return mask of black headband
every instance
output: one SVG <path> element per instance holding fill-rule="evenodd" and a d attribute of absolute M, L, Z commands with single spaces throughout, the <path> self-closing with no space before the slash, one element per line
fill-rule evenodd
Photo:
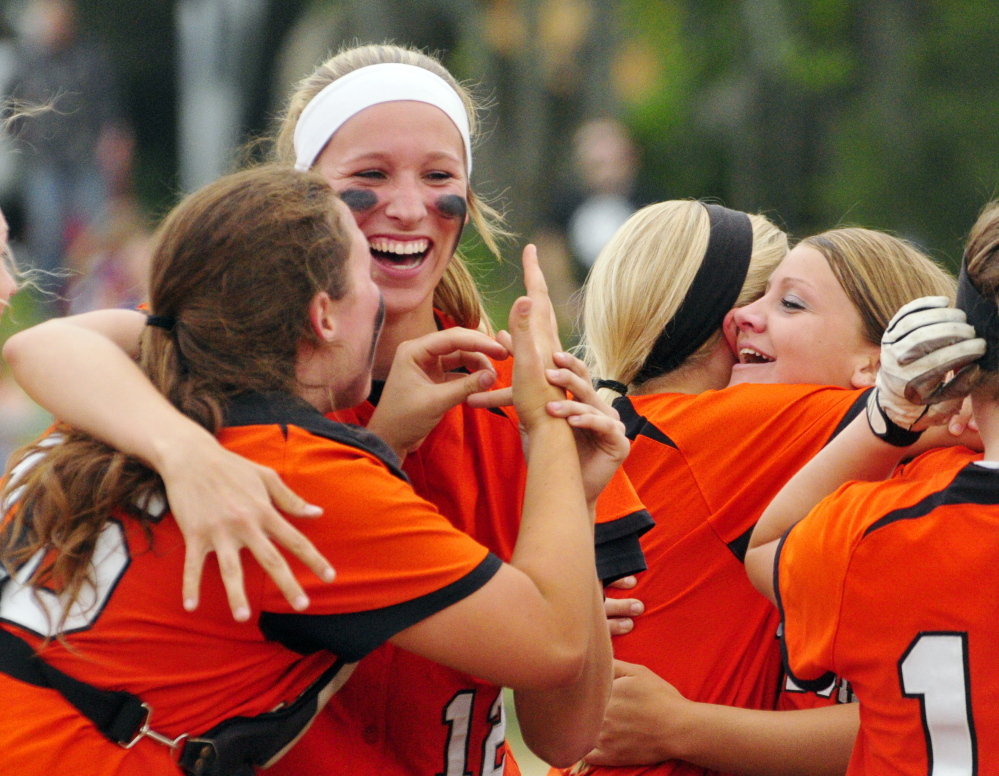
<path fill-rule="evenodd" d="M 955 306 L 965 312 L 967 320 L 975 329 L 977 336 L 986 339 L 986 352 L 976 363 L 983 370 L 993 372 L 999 370 L 999 313 L 994 300 L 984 297 L 973 284 L 967 274 L 966 262 L 962 262 L 961 271 L 959 276 Z"/>
<path fill-rule="evenodd" d="M 747 275 L 753 248 L 753 233 L 751 221 L 746 214 L 716 205 L 704 205 L 708 212 L 710 224 L 710 236 L 704 258 L 680 307 L 656 341 L 645 363 L 633 380 L 636 385 L 674 370 L 707 341 L 722 324 L 725 316 L 737 301 Z"/>

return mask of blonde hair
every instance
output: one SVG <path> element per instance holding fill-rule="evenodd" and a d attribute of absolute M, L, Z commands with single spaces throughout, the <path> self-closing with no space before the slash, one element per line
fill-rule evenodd
<path fill-rule="evenodd" d="M 710 220 L 706 209 L 699 201 L 669 201 L 646 207 L 634 214 L 617 232 L 598 257 L 584 286 L 583 335 L 581 345 L 587 365 L 594 376 L 630 385 L 647 360 L 657 339 L 679 310 L 704 259 L 710 235 Z M 748 272 L 736 305 L 743 305 L 763 294 L 768 277 L 788 252 L 787 235 L 762 215 L 749 215 L 753 231 L 753 248 Z M 688 369 L 702 362 L 716 345 L 721 334 L 720 326 L 700 348 L 677 368 Z M 601 394 L 606 401 L 613 398 L 612 391 L 601 388 Z"/>
<path fill-rule="evenodd" d="M 957 280 L 909 242 L 880 231 L 853 227 L 832 230 L 803 240 L 799 243 L 817 250 L 827 261 L 841 286 L 861 316 L 864 337 L 873 344 L 880 345 L 881 338 L 891 319 L 903 305 L 919 297 L 931 295 L 945 296 L 954 302 Z"/>
<path fill-rule="evenodd" d="M 468 89 L 458 82 L 436 58 L 417 49 L 388 44 L 345 47 L 317 67 L 313 73 L 299 82 L 289 101 L 274 143 L 274 153 L 277 161 L 294 165 L 295 157 L 293 138 L 295 127 L 306 105 L 326 86 L 353 71 L 376 64 L 391 63 L 406 64 L 423 68 L 437 75 L 450 85 L 460 97 L 469 118 L 470 134 L 474 146 L 478 135 L 478 120 L 479 108 Z M 462 257 L 456 252 L 449 263 L 434 293 L 434 305 L 462 326 L 475 329 L 482 324 L 489 331 L 490 326 L 481 295 Z M 502 226 L 503 219 L 500 213 L 477 197 L 469 184 L 467 199 L 469 216 L 486 246 L 497 257 L 501 257 L 497 240 L 510 235 Z"/>

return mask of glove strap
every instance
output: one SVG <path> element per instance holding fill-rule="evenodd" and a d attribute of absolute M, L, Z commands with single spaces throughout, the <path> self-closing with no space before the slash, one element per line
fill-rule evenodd
<path fill-rule="evenodd" d="M 876 388 L 867 399 L 867 419 L 872 433 L 884 442 L 897 447 L 907 447 L 915 443 L 922 436 L 922 431 L 914 431 L 901 427 L 888 417 L 878 401 L 879 392 Z"/>

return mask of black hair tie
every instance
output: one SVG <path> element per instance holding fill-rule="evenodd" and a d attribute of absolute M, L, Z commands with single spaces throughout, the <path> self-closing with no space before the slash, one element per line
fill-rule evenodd
<path fill-rule="evenodd" d="M 618 381 L 607 379 L 596 379 L 594 382 L 594 388 L 598 390 L 604 388 L 608 388 L 624 396 L 628 394 L 628 386 Z"/>
<path fill-rule="evenodd" d="M 168 332 L 172 332 L 176 326 L 177 320 L 174 316 L 154 315 L 149 315 L 147 318 L 146 325 L 160 328 Z"/>

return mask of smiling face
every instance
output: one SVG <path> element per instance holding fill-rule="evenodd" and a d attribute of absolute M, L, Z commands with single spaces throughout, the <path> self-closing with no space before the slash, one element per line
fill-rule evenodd
<path fill-rule="evenodd" d="M 823 255 L 807 245 L 799 245 L 788 254 L 770 278 L 765 295 L 755 302 L 731 312 L 726 319 L 725 333 L 739 360 L 733 369 L 731 384 L 748 383 L 799 383 L 859 388 L 873 385 L 880 349 L 864 337 L 860 315 L 846 294 Z"/>
<path fill-rule="evenodd" d="M 371 192 L 377 199 L 372 206 L 355 210 L 354 217 L 370 248 L 371 274 L 384 296 L 388 318 L 415 313 L 432 324 L 433 293 L 455 250 L 464 221 L 437 204 L 443 194 L 466 198 L 468 186 L 463 140 L 457 128 L 442 110 L 426 103 L 405 101 L 384 103 L 364 109 L 341 126 L 320 155 L 315 167 L 338 193 L 348 189 Z M 363 196 L 352 195 L 363 206 Z"/>

